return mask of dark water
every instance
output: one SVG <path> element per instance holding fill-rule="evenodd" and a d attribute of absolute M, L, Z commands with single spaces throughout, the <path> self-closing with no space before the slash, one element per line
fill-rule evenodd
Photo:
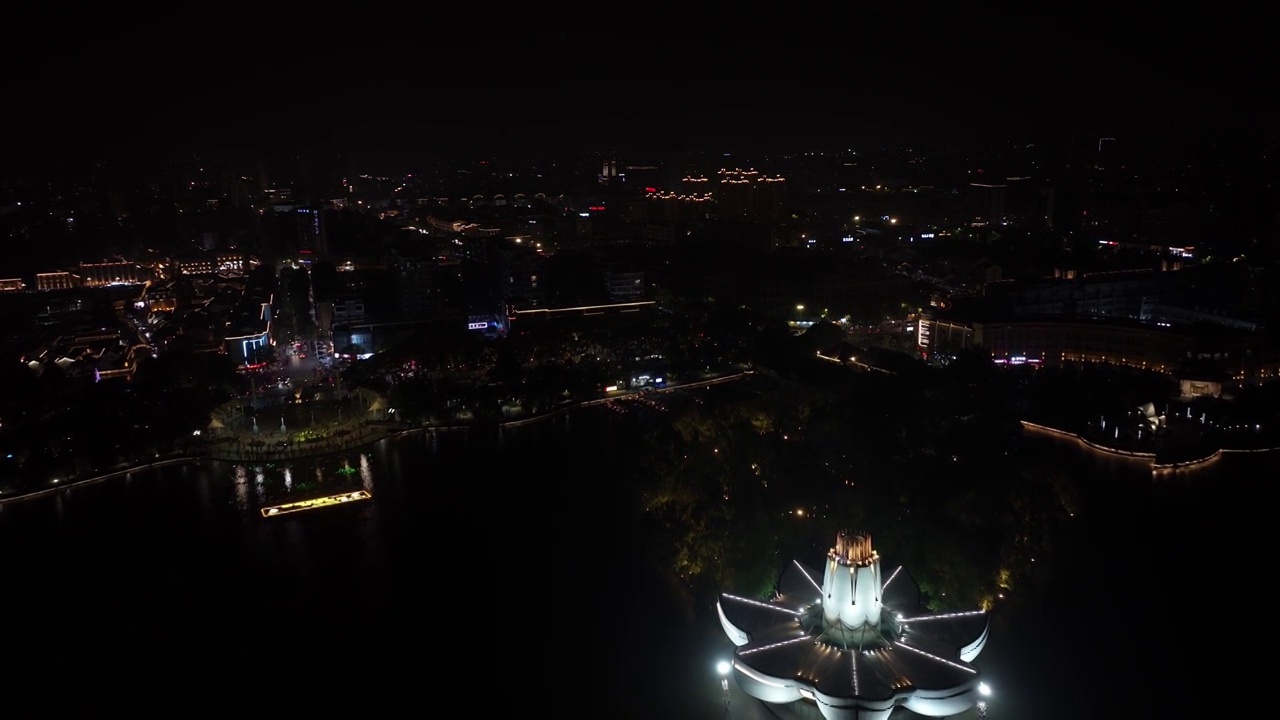
<path fill-rule="evenodd" d="M 634 523 L 633 495 L 622 478 L 630 442 L 606 409 L 502 434 L 444 434 L 387 441 L 354 453 L 287 465 L 293 496 L 312 496 L 367 486 L 375 499 L 367 503 L 264 520 L 256 510 L 260 504 L 287 501 L 284 465 L 245 468 L 226 463 L 167 469 L 73 490 L 61 497 L 4 506 L 0 513 L 0 547 L 4 547 L 2 617 L 11 623 L 6 652 L 29 658 L 33 678 L 52 664 L 72 664 L 94 680 L 134 681 L 142 667 L 172 680 L 249 698 L 260 681 L 277 690 L 309 688 L 320 678 L 356 677 L 379 685 L 381 697 L 424 703 L 455 697 L 483 708 L 543 705 L 581 716 L 573 707 L 614 706 L 600 717 L 694 717 L 719 701 L 705 674 L 722 639 L 692 625 L 688 604 L 648 557 Z"/>
<path fill-rule="evenodd" d="M 1266 660 L 1254 661 L 1259 648 L 1241 617 L 1266 607 L 1255 602 L 1266 595 L 1268 561 L 1263 543 L 1271 523 L 1270 488 L 1280 469 L 1275 457 L 1233 456 L 1213 469 L 1154 484 L 1149 473 L 1123 463 L 1088 461 L 1044 447 L 1028 451 L 1050 453 L 1070 468 L 1080 495 L 1080 509 L 1026 582 L 993 617 L 993 636 L 978 664 L 1000 689 L 990 717 L 1106 718 L 1269 717 L 1268 703 L 1241 689 L 1259 684 L 1268 667 Z"/>
<path fill-rule="evenodd" d="M 181 689 L 186 703 L 204 693 L 245 704 L 272 693 L 312 707 L 327 697 L 373 697 L 388 707 L 455 707 L 447 716 L 557 714 L 607 718 L 725 718 L 713 666 L 729 647 L 710 613 L 699 613 L 652 562 L 623 476 L 636 443 L 635 429 L 601 409 L 503 434 L 419 436 L 313 462 L 283 466 L 264 467 L 261 499 L 255 469 L 219 463 L 146 473 L 0 509 L 4 646 L 9 693 L 46 692 L 50 673 L 81 684 Z M 1183 717 L 1238 675 L 1240 664 L 1218 653 L 1242 642 L 1223 638 L 1232 628 L 1238 579 L 1227 575 L 1223 549 L 1238 552 L 1260 525 L 1255 483 L 1276 469 L 1241 465 L 1163 488 L 1104 468 L 1077 468 L 1082 510 L 1032 576 L 996 613 L 992 637 L 978 663 L 995 689 L 991 718 L 1126 717 L 1118 708 L 1133 707 L 1143 717 Z M 371 489 L 371 503 L 264 520 L 255 509 L 263 502 L 359 487 Z M 757 717 L 739 704 L 732 717 Z"/>

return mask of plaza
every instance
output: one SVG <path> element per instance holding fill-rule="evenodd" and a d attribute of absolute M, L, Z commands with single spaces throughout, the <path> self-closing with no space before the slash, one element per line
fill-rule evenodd
<path fill-rule="evenodd" d="M 304 391 L 253 400 L 236 399 L 216 408 L 204 433 L 210 458 L 237 461 L 290 460 L 349 449 L 379 440 L 394 429 L 394 410 L 388 407 L 384 397 L 367 389 L 358 388 L 351 390 L 323 390 L 306 397 Z"/>
<path fill-rule="evenodd" d="M 841 720 L 886 719 L 899 707 L 930 717 L 955 716 L 975 708 L 984 711 L 983 698 L 989 691 L 971 661 L 981 652 L 988 635 L 989 615 L 983 610 L 932 613 L 919 604 L 920 590 L 912 577 L 900 566 L 882 578 L 879 558 L 867 534 L 842 533 L 828 553 L 821 573 L 794 561 L 784 569 L 776 596 L 767 602 L 722 593 L 716 607 L 725 633 L 736 646 L 733 661 L 723 668 L 748 695 L 796 716 Z"/>

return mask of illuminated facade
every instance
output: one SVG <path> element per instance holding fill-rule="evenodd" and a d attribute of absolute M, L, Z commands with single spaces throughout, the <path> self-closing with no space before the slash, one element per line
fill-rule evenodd
<path fill-rule="evenodd" d="M 679 193 L 659 190 L 654 187 L 651 192 L 647 192 L 644 202 L 633 221 L 685 222 L 704 218 L 710 213 L 715 201 L 710 192 L 688 193 Z"/>
<path fill-rule="evenodd" d="M 84 286 L 89 287 L 99 287 L 111 285 L 134 284 L 141 284 L 151 279 L 151 273 L 146 269 L 133 262 L 109 262 L 95 263 L 80 263 L 78 271 Z"/>
<path fill-rule="evenodd" d="M 272 346 L 270 335 L 272 320 L 272 310 L 273 296 L 268 296 L 264 301 L 256 302 L 256 313 L 250 313 L 247 309 L 255 304 L 255 300 L 247 297 L 244 302 L 246 307 L 241 316 L 231 325 L 232 333 L 224 339 L 224 350 L 231 357 L 238 367 L 252 366 L 266 361 L 267 354 Z"/>
<path fill-rule="evenodd" d="M 998 323 L 975 323 L 973 337 L 975 343 L 987 349 L 997 363 L 1042 362 L 1055 365 L 1067 362 L 1101 362 L 1150 369 L 1160 372 L 1172 372 L 1193 348 L 1192 339 L 1186 335 L 1155 327 L 1116 322 L 1050 320 L 1041 322 L 1029 321 Z"/>
<path fill-rule="evenodd" d="M 1100 363 L 1122 365 L 1176 375 L 1183 375 L 1185 366 L 1191 362 L 1210 365 L 1229 379 L 1240 381 L 1259 381 L 1280 376 L 1280 349 L 1268 341 L 1265 335 L 1223 328 L 1176 328 L 1134 321 L 1078 318 L 1045 318 L 994 322 L 968 322 L 939 319 L 926 319 L 920 322 L 917 336 L 918 350 L 928 357 L 954 355 L 967 348 L 980 347 L 989 353 L 994 363 L 1003 365 L 1038 364 L 1055 366 L 1071 363 Z"/>
<path fill-rule="evenodd" d="M 4 279 L 0 279 L 0 292 L 20 292 L 25 290 L 26 285 L 25 281 L 19 278 L 8 278 Z"/>
<path fill-rule="evenodd" d="M 784 216 L 785 178 L 766 176 L 753 169 L 719 170 L 719 181 L 715 193 L 720 215 L 724 219 L 742 220 L 753 222 L 773 222 L 781 220 Z"/>
<path fill-rule="evenodd" d="M 328 224 L 325 217 L 325 209 L 321 207 L 295 208 L 298 231 L 298 241 L 299 251 L 304 260 L 316 258 L 324 258 L 328 256 Z"/>
<path fill-rule="evenodd" d="M 81 279 L 79 276 L 69 272 L 61 271 L 59 272 L 37 273 L 35 278 L 36 280 L 36 289 L 39 291 L 49 291 L 70 289 L 80 287 L 81 283 Z"/>
<path fill-rule="evenodd" d="M 987 612 L 977 611 L 930 614 L 919 605 L 919 588 L 901 566 L 884 578 L 869 535 L 841 533 L 827 555 L 821 574 L 794 560 L 781 575 L 778 594 L 768 603 L 722 593 L 717 606 L 722 627 L 735 645 L 733 675 L 744 691 L 763 702 L 780 705 L 809 704 L 830 720 L 885 720 L 898 706 L 928 717 L 943 717 L 965 712 L 977 704 L 983 687 L 978 670 L 969 664 L 984 647 L 990 625 Z"/>
<path fill-rule="evenodd" d="M 189 258 L 173 259 L 170 264 L 177 275 L 209 275 L 218 274 L 238 276 L 244 274 L 246 266 L 243 254 L 232 252 L 225 252 Z"/>
<path fill-rule="evenodd" d="M 128 378 L 135 370 L 137 361 L 136 352 L 141 347 L 127 333 L 114 329 L 95 330 L 57 337 L 50 345 L 31 354 L 27 366 L 37 374 L 43 373 L 42 365 L 46 363 L 56 364 L 65 373 L 74 377 L 92 377 L 95 382 L 113 378 Z"/>

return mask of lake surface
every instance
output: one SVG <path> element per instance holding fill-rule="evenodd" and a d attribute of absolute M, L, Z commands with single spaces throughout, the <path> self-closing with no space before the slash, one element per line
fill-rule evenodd
<path fill-rule="evenodd" d="M 317 688 L 369 697 L 379 711 L 474 702 L 475 715 L 526 716 L 533 711 L 602 718 L 766 718 L 738 695 L 727 711 L 712 667 L 732 650 L 708 608 L 695 608 L 652 559 L 624 474 L 639 433 L 637 423 L 601 407 L 496 435 L 461 433 L 413 436 L 314 461 L 262 467 L 215 463 L 150 472 L 0 509 L 6 657 L 22 659 L 9 674 L 10 693 L 52 671 L 93 682 L 152 683 L 249 702 L 261 692 L 314 697 Z M 1211 647 L 1231 605 L 1216 595 L 1225 578 L 1223 554 L 1261 528 L 1261 504 L 1247 499 L 1262 477 L 1275 477 L 1275 467 L 1237 465 L 1166 488 L 1104 469 L 1078 467 L 1082 511 L 1027 582 L 999 608 L 980 666 L 996 691 L 989 718 L 1116 717 L 1126 702 L 1146 717 L 1174 717 L 1208 699 L 1236 673 L 1231 664 L 1208 660 L 1189 670 L 1201 643 Z M 374 497 L 365 503 L 264 520 L 259 505 L 365 487 Z"/>

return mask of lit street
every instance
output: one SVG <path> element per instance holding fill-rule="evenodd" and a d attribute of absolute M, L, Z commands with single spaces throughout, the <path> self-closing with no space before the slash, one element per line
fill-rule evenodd
<path fill-rule="evenodd" d="M 289 377 L 293 384 L 297 386 L 314 381 L 323 371 L 323 366 L 316 348 L 316 341 L 301 341 L 301 352 L 294 352 L 294 346 L 284 346 L 279 350 L 280 356 L 280 375 Z"/>

